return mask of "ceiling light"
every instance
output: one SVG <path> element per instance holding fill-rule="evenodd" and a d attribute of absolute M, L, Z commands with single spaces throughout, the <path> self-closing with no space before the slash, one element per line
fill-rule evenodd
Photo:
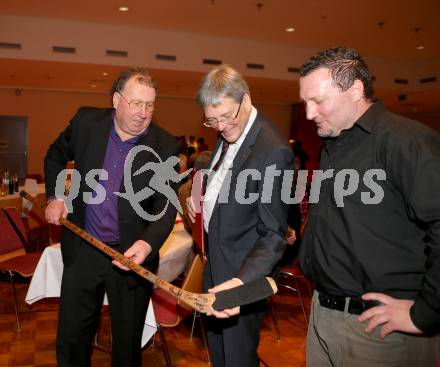
<path fill-rule="evenodd" d="M 102 76 L 106 76 L 109 74 L 107 72 L 103 72 L 102 75 Z"/>
<path fill-rule="evenodd" d="M 295 28 L 291 27 L 287 28 L 284 30 L 287 32 L 294 32 L 295 30 Z"/>
<path fill-rule="evenodd" d="M 117 9 L 122 12 L 126 12 L 130 9 L 129 8 L 125 6 L 122 6 Z"/>
<path fill-rule="evenodd" d="M 92 83 L 91 88 L 96 88 L 96 86 L 97 85 L 93 84 Z"/>
<path fill-rule="evenodd" d="M 417 50 L 423 50 L 424 48 L 425 47 L 421 45 L 421 46 L 416 47 Z"/>

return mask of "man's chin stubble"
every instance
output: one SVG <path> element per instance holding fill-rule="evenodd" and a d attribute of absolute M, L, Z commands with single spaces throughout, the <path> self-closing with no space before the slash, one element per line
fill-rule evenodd
<path fill-rule="evenodd" d="M 326 138 L 334 136 L 334 130 L 332 129 L 330 129 L 324 132 L 320 132 L 318 129 L 318 133 L 319 137 L 324 138 Z"/>

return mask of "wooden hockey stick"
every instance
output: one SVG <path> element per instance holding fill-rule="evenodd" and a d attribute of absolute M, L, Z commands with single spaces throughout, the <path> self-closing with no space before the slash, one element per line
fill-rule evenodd
<path fill-rule="evenodd" d="M 244 285 L 214 294 L 204 293 L 195 293 L 183 290 L 158 277 L 158 276 L 124 256 L 120 253 L 94 237 L 68 220 L 61 217 L 60 223 L 64 226 L 113 259 L 118 261 L 143 278 L 172 295 L 194 309 L 202 313 L 207 313 L 213 309 L 217 310 L 221 310 L 251 303 L 268 297 L 277 292 L 277 287 L 275 281 L 269 277 L 264 277 Z M 45 205 L 36 201 L 34 197 L 22 190 L 19 195 L 31 202 L 35 206 L 44 211 L 46 207 Z"/>

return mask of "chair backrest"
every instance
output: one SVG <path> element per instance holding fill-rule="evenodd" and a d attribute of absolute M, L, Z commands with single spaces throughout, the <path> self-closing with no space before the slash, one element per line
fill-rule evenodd
<path fill-rule="evenodd" d="M 302 238 L 304 238 L 304 233 L 307 226 L 308 220 L 309 218 L 308 213 L 306 213 L 304 218 L 303 219 L 302 224 L 300 229 L 301 237 Z"/>
<path fill-rule="evenodd" d="M 196 293 L 202 293 L 203 285 L 203 278 L 204 264 L 201 255 L 197 254 L 194 258 L 189 270 L 183 282 L 182 289 L 188 291 Z M 191 312 L 194 310 L 183 302 L 180 299 L 177 303 L 179 307 Z"/>
<path fill-rule="evenodd" d="M 24 211 L 26 214 L 28 218 L 27 220 L 28 224 L 28 230 L 32 230 L 32 229 L 47 225 L 47 223 L 43 218 L 41 209 L 37 208 L 34 207 L 36 206 L 32 206 L 26 211 Z M 46 202 L 46 198 L 44 193 L 39 193 L 35 198 L 36 202 L 40 203 L 41 204 L 45 204 Z"/>
<path fill-rule="evenodd" d="M 22 242 L 3 210 L 0 210 L 0 261 L 3 261 L 13 257 L 19 256 L 25 254 L 25 250 Z M 26 240 L 26 232 L 19 213 L 15 207 L 5 208 L 4 209 L 20 231 L 24 239 Z"/>
<path fill-rule="evenodd" d="M 165 327 L 175 327 L 184 319 L 192 313 L 193 309 L 181 301 L 177 301 L 175 297 L 158 288 L 153 291 L 152 299 L 156 320 L 158 323 Z M 201 255 L 196 255 L 182 285 L 182 289 L 188 291 L 199 293 L 202 291 L 202 278 L 204 265 L 200 256 Z"/>
<path fill-rule="evenodd" d="M 203 211 L 200 206 L 198 213 L 196 209 L 196 211 L 194 219 L 194 223 L 192 225 L 192 235 L 193 239 L 197 252 L 201 254 L 201 259 L 206 260 L 207 256 L 205 247 Z M 202 194 L 204 190 L 203 185 L 203 176 L 200 172 L 196 172 L 192 180 L 191 196 L 194 203 L 198 206 L 201 202 Z"/>

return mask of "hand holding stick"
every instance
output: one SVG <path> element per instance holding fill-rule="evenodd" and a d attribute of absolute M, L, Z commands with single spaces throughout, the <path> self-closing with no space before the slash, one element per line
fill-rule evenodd
<path fill-rule="evenodd" d="M 202 313 L 206 313 L 213 309 L 217 310 L 221 310 L 251 303 L 268 297 L 277 292 L 277 287 L 275 281 L 269 277 L 263 277 L 253 282 L 228 290 L 214 294 L 202 293 L 195 293 L 183 290 L 158 277 L 158 276 L 129 259 L 66 219 L 60 218 L 60 224 L 64 226 L 82 238 L 90 244 L 110 257 L 118 261 L 143 278 L 172 295 L 194 309 Z M 24 191 L 20 191 L 20 195 L 37 207 L 44 211 L 45 205 L 37 202 L 34 197 Z"/>

